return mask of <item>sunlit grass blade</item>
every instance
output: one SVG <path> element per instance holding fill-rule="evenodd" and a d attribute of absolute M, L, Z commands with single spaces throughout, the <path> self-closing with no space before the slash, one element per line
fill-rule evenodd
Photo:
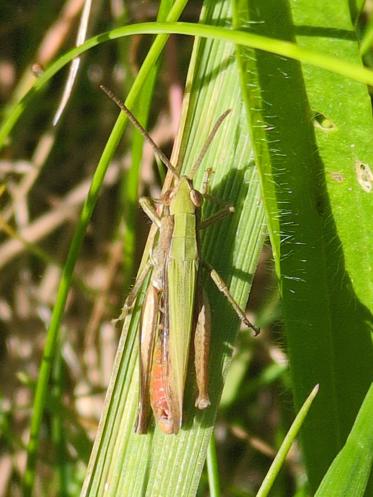
<path fill-rule="evenodd" d="M 359 497 L 371 495 L 372 485 L 369 490 L 366 487 L 371 472 L 373 461 L 373 384 L 369 390 L 362 405 L 355 422 L 344 446 L 335 458 L 322 481 L 320 486 L 314 497 Z"/>
<path fill-rule="evenodd" d="M 373 252 L 364 248 L 370 245 L 373 235 L 373 204 L 362 175 L 373 163 L 371 100 L 366 87 L 339 75 L 259 51 L 255 52 L 239 48 L 243 92 L 247 95 L 247 108 L 258 162 L 269 231 L 279 281 L 295 402 L 298 407 L 313 384 L 320 383 L 320 394 L 302 430 L 302 441 L 311 488 L 315 490 L 333 459 L 344 443 L 372 378 L 371 369 L 373 354 L 370 334 L 372 330 L 373 290 L 371 275 Z M 291 11 L 276 2 L 257 2 L 239 2 L 236 11 L 236 27 L 247 26 L 256 33 L 299 43 L 300 47 L 337 55 L 356 64 L 361 64 L 356 40 L 352 37 L 335 37 L 319 28 L 327 23 L 332 32 L 353 32 L 347 1 L 340 1 L 339 17 L 331 16 L 329 10 L 307 0 L 290 2 Z M 306 33 L 300 26 L 308 26 Z"/>
<path fill-rule="evenodd" d="M 126 26 L 92 37 L 80 46 L 69 51 L 48 67 L 44 73 L 40 75 L 28 93 L 19 101 L 15 102 L 9 110 L 9 114 L 0 128 L 0 149 L 4 146 L 9 134 L 32 99 L 56 73 L 75 58 L 104 42 L 128 36 L 142 34 L 159 34 L 165 36 L 172 34 L 198 36 L 232 43 L 261 50 L 306 63 L 350 78 L 363 83 L 373 85 L 373 72 L 357 63 L 351 63 L 345 60 L 314 50 L 307 49 L 290 42 L 240 31 L 200 24 L 196 25 L 192 23 L 174 23 L 170 22 L 164 23 L 140 23 Z"/>

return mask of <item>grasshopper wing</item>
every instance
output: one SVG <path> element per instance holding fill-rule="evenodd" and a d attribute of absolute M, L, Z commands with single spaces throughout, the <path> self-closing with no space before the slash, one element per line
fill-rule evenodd
<path fill-rule="evenodd" d="M 153 356 L 159 321 L 159 293 L 157 289 L 149 284 L 146 295 L 142 311 L 140 325 L 140 394 L 138 415 L 135 429 L 136 433 L 141 434 L 146 433 L 148 424 L 150 399 L 149 398 L 149 391 L 151 371 L 153 360 Z"/>

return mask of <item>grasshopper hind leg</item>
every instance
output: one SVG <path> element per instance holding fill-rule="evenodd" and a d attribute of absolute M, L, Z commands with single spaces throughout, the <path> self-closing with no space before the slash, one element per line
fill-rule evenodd
<path fill-rule="evenodd" d="M 208 364 L 210 344 L 211 328 L 211 311 L 207 295 L 204 291 L 200 291 L 198 298 L 198 311 L 195 334 L 194 340 L 195 360 L 196 379 L 198 391 L 198 396 L 194 405 L 199 409 L 205 409 L 210 405 L 210 401 L 208 393 Z"/>
<path fill-rule="evenodd" d="M 212 280 L 215 284 L 218 289 L 225 297 L 232 307 L 243 324 L 249 328 L 253 329 L 254 336 L 258 336 L 260 329 L 253 324 L 249 319 L 244 309 L 243 310 L 230 293 L 228 288 L 225 282 L 217 272 L 210 264 L 205 261 L 203 261 L 204 266 L 206 267 Z"/>

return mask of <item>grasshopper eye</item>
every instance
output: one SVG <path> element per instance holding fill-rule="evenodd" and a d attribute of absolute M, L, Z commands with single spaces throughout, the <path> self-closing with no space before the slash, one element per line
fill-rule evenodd
<path fill-rule="evenodd" d="M 203 202 L 203 198 L 202 194 L 198 191 L 194 189 L 191 189 L 190 194 L 190 196 L 191 200 L 196 207 L 201 207 L 201 206 Z"/>

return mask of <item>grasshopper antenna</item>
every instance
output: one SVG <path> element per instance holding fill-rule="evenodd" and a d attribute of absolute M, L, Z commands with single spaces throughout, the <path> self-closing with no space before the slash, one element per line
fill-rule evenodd
<path fill-rule="evenodd" d="M 100 89 L 125 113 L 131 122 L 134 126 L 151 145 L 156 156 L 162 161 L 169 171 L 177 178 L 179 178 L 179 174 L 175 168 L 166 156 L 154 141 L 148 133 L 136 118 L 133 114 L 126 106 L 123 101 L 116 97 L 112 91 L 103 85 L 99 85 Z"/>
<path fill-rule="evenodd" d="M 202 161 L 205 156 L 208 149 L 217 132 L 224 120 L 231 111 L 231 109 L 228 109 L 220 116 L 216 122 L 205 143 L 201 150 L 199 155 L 195 163 L 192 168 L 191 172 L 189 176 L 190 179 L 193 179 L 195 174 L 199 167 Z"/>

